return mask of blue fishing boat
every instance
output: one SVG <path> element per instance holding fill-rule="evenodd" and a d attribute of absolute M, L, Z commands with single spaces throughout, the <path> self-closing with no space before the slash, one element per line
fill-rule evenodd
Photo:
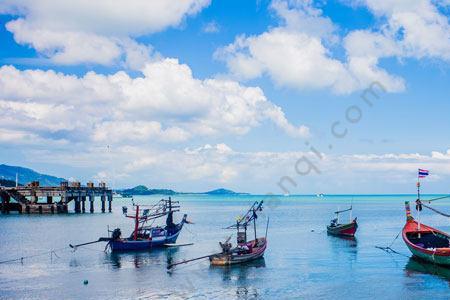
<path fill-rule="evenodd" d="M 154 205 L 150 206 L 132 204 L 135 210 L 134 214 L 127 214 L 127 207 L 123 207 L 123 212 L 126 217 L 134 219 L 134 229 L 130 236 L 123 239 L 121 229 L 117 228 L 112 231 L 107 231 L 112 234 L 108 237 L 100 237 L 97 241 L 75 245 L 69 245 L 73 248 L 99 242 L 107 242 L 105 250 L 109 247 L 112 252 L 136 251 L 149 250 L 153 248 L 177 246 L 175 243 L 185 223 L 190 223 L 187 219 L 186 213 L 180 222 L 175 225 L 173 217 L 174 213 L 179 211 L 180 206 L 178 201 L 173 201 L 169 196 L 169 199 L 163 199 Z M 165 226 L 153 226 L 154 220 L 167 216 Z M 147 225 L 150 221 L 152 225 Z"/>
<path fill-rule="evenodd" d="M 153 248 L 169 246 L 176 243 L 176 241 L 185 223 L 188 223 L 186 213 L 178 224 L 174 224 L 173 216 L 174 212 L 179 212 L 179 201 L 173 201 L 169 196 L 168 200 L 162 199 L 156 204 L 148 208 L 143 208 L 147 206 L 138 205 L 134 205 L 136 214 L 132 215 L 125 214 L 126 217 L 134 219 L 135 226 L 133 231 L 130 236 L 126 238 L 122 238 L 120 229 L 118 228 L 112 231 L 112 235 L 108 243 L 109 246 L 113 252 L 122 251 L 126 251 L 149 250 Z M 165 216 L 167 216 L 165 226 L 147 226 L 148 222 L 152 221 Z"/>

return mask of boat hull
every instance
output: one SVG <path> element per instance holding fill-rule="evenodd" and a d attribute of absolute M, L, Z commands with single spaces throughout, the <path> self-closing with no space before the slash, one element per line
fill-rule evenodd
<path fill-rule="evenodd" d="M 261 258 L 263 256 L 267 246 L 267 240 L 264 238 L 258 238 L 257 240 L 251 241 L 246 244 L 253 244 L 251 253 L 245 254 L 238 254 L 234 253 L 230 254 L 221 254 L 215 255 L 210 257 L 210 264 L 213 266 L 227 266 L 245 263 Z"/>
<path fill-rule="evenodd" d="M 355 234 L 357 230 L 358 226 L 356 220 L 352 222 L 347 224 L 340 224 L 336 226 L 327 226 L 327 232 L 332 235 L 337 236 L 341 236 L 354 237 Z"/>
<path fill-rule="evenodd" d="M 413 219 L 409 219 L 405 225 L 402 231 L 402 237 L 406 245 L 413 255 L 423 260 L 433 263 L 441 265 L 450 266 L 450 248 L 448 244 L 443 247 L 431 247 L 420 240 L 419 236 L 423 238 L 428 235 L 434 237 L 441 237 L 441 240 L 450 240 L 450 236 L 442 231 L 438 230 L 424 224 L 420 224 L 420 230 L 418 230 L 419 227 L 417 222 Z M 414 239 L 416 242 L 414 243 Z"/>
<path fill-rule="evenodd" d="M 165 244 L 171 244 L 175 243 L 181 231 L 181 227 L 177 232 L 171 235 L 167 236 L 153 237 L 150 239 L 134 240 L 130 238 L 126 239 L 111 240 L 110 243 L 111 251 L 114 252 L 139 251 L 143 251 L 150 250 L 154 248 L 158 248 L 165 247 Z"/>

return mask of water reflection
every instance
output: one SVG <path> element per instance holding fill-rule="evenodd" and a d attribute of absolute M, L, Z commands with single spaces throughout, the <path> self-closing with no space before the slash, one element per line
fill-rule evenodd
<path fill-rule="evenodd" d="M 349 241 L 354 242 L 354 246 L 356 247 L 357 240 L 356 237 L 352 236 L 339 236 L 333 235 L 329 233 L 326 234 L 331 238 L 339 240 L 345 240 Z"/>
<path fill-rule="evenodd" d="M 266 266 L 264 257 L 245 263 L 228 266 L 210 266 L 210 271 L 215 273 L 220 272 L 222 273 L 222 281 L 230 281 L 245 282 L 248 278 L 249 273 L 254 273 L 252 269 L 257 268 L 265 268 Z"/>
<path fill-rule="evenodd" d="M 414 274 L 421 273 L 429 274 L 438 276 L 450 282 L 450 268 L 434 264 L 428 262 L 415 257 L 411 257 L 408 262 L 405 266 L 405 271 L 407 276 L 413 276 Z"/>
<path fill-rule="evenodd" d="M 179 249 L 174 248 L 172 249 L 155 249 L 151 251 L 147 251 L 143 252 L 141 251 L 118 253 L 113 252 L 105 254 L 105 263 L 111 265 L 114 269 L 118 269 L 131 266 L 135 268 L 140 268 L 144 266 L 151 265 L 164 265 L 172 263 L 174 255 Z"/>

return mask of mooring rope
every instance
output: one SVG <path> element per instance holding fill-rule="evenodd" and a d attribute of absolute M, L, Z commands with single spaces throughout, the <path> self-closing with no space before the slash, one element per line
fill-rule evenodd
<path fill-rule="evenodd" d="M 443 216 L 448 217 L 450 218 L 450 214 L 447 214 L 440 211 L 432 207 L 425 204 L 421 203 L 422 206 L 427 208 Z"/>
<path fill-rule="evenodd" d="M 69 247 L 63 247 L 65 248 L 61 248 L 48 251 L 32 255 L 18 257 L 18 258 L 11 259 L 0 261 L 0 264 L 10 263 L 12 262 L 16 262 L 21 261 L 19 262 L 23 263 L 23 260 L 32 258 L 46 255 L 50 255 L 51 260 L 54 254 L 58 259 L 59 257 L 56 253 L 56 251 L 60 251 L 70 249 Z"/>
<path fill-rule="evenodd" d="M 428 200 L 421 200 L 427 202 L 429 203 L 434 201 L 443 199 L 450 198 L 450 195 L 445 196 L 436 198 L 435 198 Z"/>
<path fill-rule="evenodd" d="M 400 230 L 400 231 L 394 239 L 389 246 L 385 247 L 380 246 L 376 246 L 374 247 L 382 250 L 388 253 L 392 253 L 407 257 L 410 257 L 393 249 L 392 248 L 393 245 L 398 238 L 402 232 L 402 230 Z"/>

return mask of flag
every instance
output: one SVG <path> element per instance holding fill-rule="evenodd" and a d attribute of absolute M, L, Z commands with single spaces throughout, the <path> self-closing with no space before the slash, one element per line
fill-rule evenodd
<path fill-rule="evenodd" d="M 418 177 L 420 178 L 424 178 L 429 175 L 429 171 L 427 170 L 422 169 L 418 169 Z"/>

